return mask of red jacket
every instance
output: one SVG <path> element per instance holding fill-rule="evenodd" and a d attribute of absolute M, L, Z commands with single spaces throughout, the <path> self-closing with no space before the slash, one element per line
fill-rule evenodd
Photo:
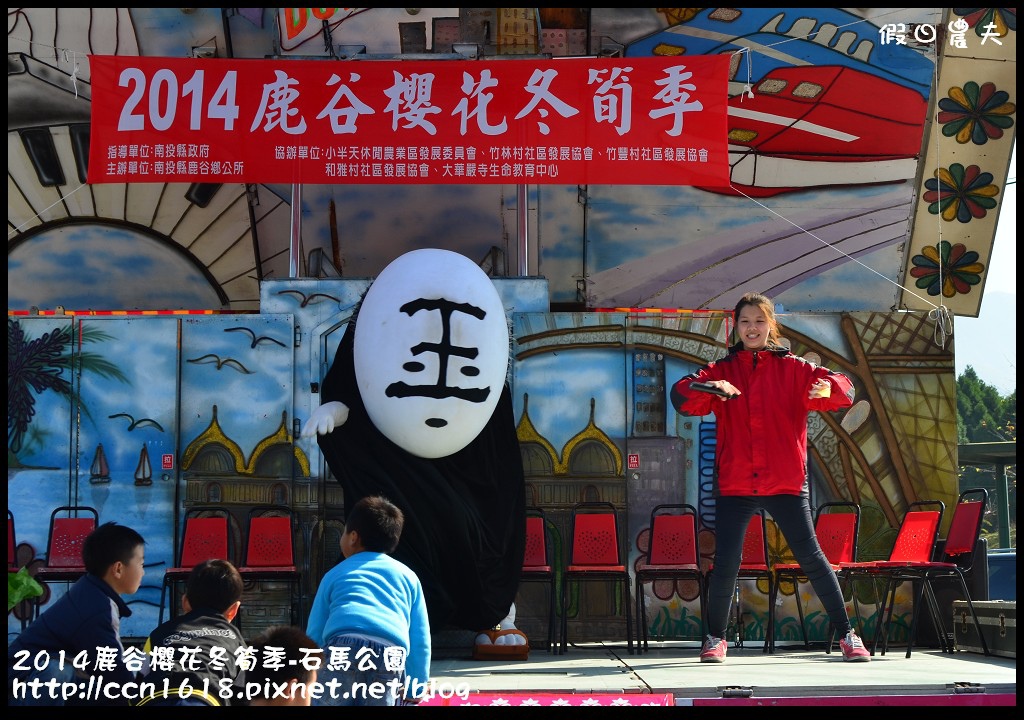
<path fill-rule="evenodd" d="M 713 412 L 717 420 L 716 437 L 717 441 L 714 492 L 716 496 L 798 495 L 807 493 L 807 416 L 810 411 L 833 411 L 851 406 L 854 393 L 851 381 L 844 375 L 818 366 L 776 346 L 757 352 L 742 349 L 738 345 L 731 348 L 728 355 L 679 380 L 671 389 L 671 402 L 679 413 L 691 416 L 703 416 Z M 690 383 L 725 379 L 741 391 L 742 395 L 723 401 L 717 396 L 690 389 Z M 809 388 L 820 378 L 826 378 L 831 385 L 831 397 L 808 399 Z"/>

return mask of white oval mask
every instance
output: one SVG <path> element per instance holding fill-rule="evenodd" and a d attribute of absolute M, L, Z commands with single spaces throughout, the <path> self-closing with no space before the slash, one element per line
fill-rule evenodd
<path fill-rule="evenodd" d="M 404 254 L 389 264 L 373 282 L 364 297 L 357 315 L 353 349 L 356 378 L 366 410 L 375 427 L 393 442 L 418 457 L 443 458 L 464 448 L 483 430 L 492 415 L 505 382 L 509 349 L 509 335 L 503 304 L 490 278 L 474 263 L 461 254 L 439 249 L 420 249 Z"/>

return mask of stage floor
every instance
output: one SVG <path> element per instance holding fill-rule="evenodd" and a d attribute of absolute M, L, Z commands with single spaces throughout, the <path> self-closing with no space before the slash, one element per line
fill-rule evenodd
<path fill-rule="evenodd" d="M 568 695 L 648 694 L 672 695 L 676 704 L 706 704 L 700 700 L 741 700 L 748 705 L 764 698 L 819 698 L 819 705 L 833 699 L 836 704 L 868 704 L 871 698 L 891 698 L 890 704 L 1016 704 L 1016 659 L 963 652 L 948 654 L 936 649 L 915 647 L 910 658 L 905 657 L 905 647 L 895 647 L 865 663 L 845 663 L 837 647 L 829 656 L 822 648 L 805 651 L 802 645 L 779 646 L 774 655 L 763 655 L 760 642 L 740 648 L 730 645 L 724 664 L 700 664 L 698 642 L 652 642 L 647 653 L 629 656 L 624 643 L 598 643 L 570 646 L 566 655 L 553 655 L 535 647 L 527 660 L 476 661 L 464 658 L 434 658 L 431 675 L 437 684 L 461 684 L 473 693 Z M 910 695 L 908 702 L 898 700 Z"/>

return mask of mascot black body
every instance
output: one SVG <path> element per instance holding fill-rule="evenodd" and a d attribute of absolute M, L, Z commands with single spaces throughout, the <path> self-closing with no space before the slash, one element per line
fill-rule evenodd
<path fill-rule="evenodd" d="M 468 445 L 448 456 L 430 459 L 415 456 L 385 436 L 371 421 L 358 386 L 353 349 L 357 319 L 349 323 L 321 389 L 321 403 L 339 401 L 349 408 L 348 418 L 342 425 L 316 439 L 329 467 L 343 488 L 346 509 L 364 496 L 382 494 L 404 510 L 406 520 L 401 540 L 393 556 L 413 569 L 421 579 L 433 631 L 449 626 L 479 632 L 495 627 L 509 613 L 517 591 L 525 545 L 525 484 L 510 392 L 506 383 L 486 427 Z"/>

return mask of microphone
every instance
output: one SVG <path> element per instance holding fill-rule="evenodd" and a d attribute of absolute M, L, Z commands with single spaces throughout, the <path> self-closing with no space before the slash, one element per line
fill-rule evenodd
<path fill-rule="evenodd" d="M 737 396 L 708 383 L 700 382 L 693 382 L 688 386 L 694 390 L 730 399 Z"/>

